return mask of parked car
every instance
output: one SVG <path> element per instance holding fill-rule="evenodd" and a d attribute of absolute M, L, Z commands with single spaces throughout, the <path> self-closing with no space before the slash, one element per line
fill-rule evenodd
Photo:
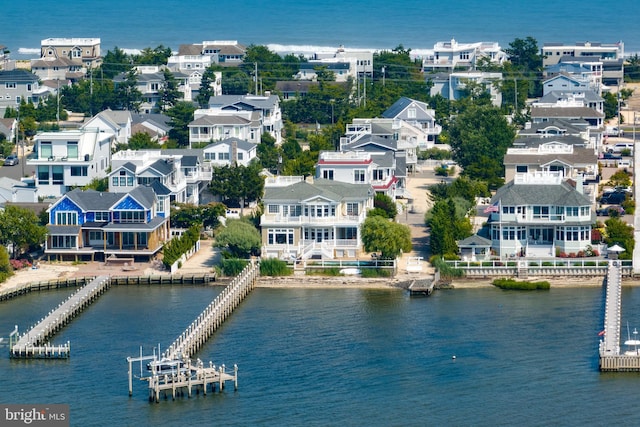
<path fill-rule="evenodd" d="M 6 166 L 13 166 L 19 164 L 19 159 L 16 154 L 11 154 L 5 159 L 4 164 Z"/>
<path fill-rule="evenodd" d="M 602 159 L 607 160 L 622 160 L 622 156 L 615 154 L 611 152 L 607 152 L 603 153 Z"/>
<path fill-rule="evenodd" d="M 614 191 L 606 193 L 600 198 L 600 204 L 605 205 L 618 205 L 625 201 L 631 194 L 626 191 L 622 190 L 614 190 Z"/>
<path fill-rule="evenodd" d="M 612 206 L 608 206 L 597 210 L 596 212 L 598 216 L 621 216 L 625 214 L 625 210 L 621 206 L 617 206 L 613 205 Z"/>

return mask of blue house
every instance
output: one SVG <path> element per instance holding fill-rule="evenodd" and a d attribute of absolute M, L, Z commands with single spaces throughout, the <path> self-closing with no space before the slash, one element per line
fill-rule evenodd
<path fill-rule="evenodd" d="M 48 234 L 44 252 L 50 258 L 54 257 L 59 260 L 70 258 L 76 259 L 106 260 L 109 256 L 150 259 L 158 253 L 166 241 L 170 240 L 169 212 L 162 209 L 152 188 L 148 187 L 138 187 L 127 193 L 113 193 L 90 190 L 84 191 L 76 189 L 67 193 L 47 210 L 49 215 Z"/>

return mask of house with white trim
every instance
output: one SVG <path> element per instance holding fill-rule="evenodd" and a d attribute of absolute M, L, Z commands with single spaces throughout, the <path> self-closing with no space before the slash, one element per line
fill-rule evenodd
<path fill-rule="evenodd" d="M 39 197 L 59 197 L 76 187 L 88 185 L 92 180 L 104 178 L 108 175 L 106 171 L 111 167 L 111 146 L 113 142 L 113 135 L 102 132 L 95 127 L 75 130 L 68 130 L 57 132 L 41 132 L 36 134 L 34 138 L 34 155 L 26 161 L 27 165 L 35 167 L 34 183 L 37 188 Z"/>
<path fill-rule="evenodd" d="M 309 182 L 300 177 L 279 177 L 267 178 L 263 198 L 264 212 L 260 220 L 262 232 L 262 256 L 266 258 L 296 259 L 305 259 L 315 257 L 326 259 L 339 258 L 357 258 L 363 251 L 360 228 L 366 217 L 366 212 L 373 208 L 374 191 L 370 184 L 352 184 L 320 179 Z"/>
<path fill-rule="evenodd" d="M 441 71 L 451 71 L 457 68 L 466 68 L 469 70 L 475 70 L 477 62 L 481 58 L 488 58 L 490 62 L 499 65 L 503 64 L 507 59 L 507 55 L 501 48 L 498 42 L 483 42 L 461 43 L 452 38 L 450 41 L 443 41 L 437 42 L 432 50 L 428 50 L 423 57 L 422 66 L 424 72 Z"/>
<path fill-rule="evenodd" d="M 543 68 L 563 62 L 574 61 L 577 59 L 583 59 L 589 61 L 602 61 L 602 83 L 606 85 L 618 85 L 623 82 L 624 66 L 624 44 L 622 41 L 615 43 L 610 43 L 590 42 L 589 41 L 571 44 L 557 43 L 544 43 L 541 52 L 543 59 Z"/>
<path fill-rule="evenodd" d="M 110 256 L 149 260 L 157 254 L 171 237 L 169 225 L 169 212 L 168 207 L 163 211 L 159 205 L 154 191 L 148 187 L 139 187 L 127 193 L 98 192 L 93 190 L 84 191 L 76 189 L 67 193 L 54 203 L 47 211 L 49 215 L 48 233 L 44 250 L 46 257 L 61 260 L 70 259 L 81 260 L 85 259 L 106 261 Z"/>
<path fill-rule="evenodd" d="M 6 70 L 0 71 L 0 117 L 3 117 L 7 107 L 18 109 L 23 99 L 26 102 L 32 101 L 37 104 L 38 98 L 35 94 L 39 88 L 39 78 L 34 74 L 26 70 L 20 69 Z"/>
<path fill-rule="evenodd" d="M 213 167 L 230 166 L 238 165 L 247 166 L 251 161 L 257 157 L 257 150 L 258 144 L 236 138 L 228 138 L 223 140 L 212 143 L 202 149 L 203 153 L 204 161 L 208 163 Z"/>
<path fill-rule="evenodd" d="M 591 230 L 596 218 L 591 201 L 583 192 L 582 182 L 578 181 L 574 187 L 558 173 L 541 173 L 516 174 L 513 180 L 499 188 L 491 200 L 491 206 L 496 208 L 490 215 L 488 224 L 492 249 L 502 257 L 526 256 L 531 257 L 555 257 L 556 251 L 570 254 L 586 250 L 591 243 Z"/>
<path fill-rule="evenodd" d="M 130 111 L 124 110 L 115 110 L 107 109 L 100 112 L 86 121 L 81 125 L 80 129 L 99 129 L 100 132 L 112 135 L 113 145 L 112 149 L 118 144 L 127 144 L 132 134 L 132 115 Z"/>

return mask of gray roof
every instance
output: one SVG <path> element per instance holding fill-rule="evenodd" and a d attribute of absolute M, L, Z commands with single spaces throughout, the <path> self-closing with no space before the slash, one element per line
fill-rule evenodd
<path fill-rule="evenodd" d="M 517 133 L 520 135 L 530 135 L 534 134 L 538 135 L 550 128 L 556 128 L 565 134 L 572 134 L 574 135 L 583 132 L 588 124 L 588 122 L 584 121 L 577 122 L 572 120 L 562 119 L 554 119 L 550 121 L 539 123 L 531 123 L 529 128 L 522 129 Z"/>
<path fill-rule="evenodd" d="M 69 226 L 51 225 L 47 225 L 48 235 L 78 235 L 82 226 Z"/>
<path fill-rule="evenodd" d="M 591 108 L 585 107 L 539 107 L 533 106 L 531 109 L 531 117 L 534 118 L 538 117 L 543 118 L 603 118 L 604 114 L 597 111 Z"/>
<path fill-rule="evenodd" d="M 419 107 L 424 110 L 428 110 L 429 108 L 427 104 L 423 102 L 419 101 L 406 97 L 402 97 L 385 111 L 382 113 L 382 117 L 389 118 L 395 118 L 400 114 L 409 106 L 413 103 Z"/>
<path fill-rule="evenodd" d="M 226 125 L 247 125 L 253 122 L 252 121 L 240 116 L 232 115 L 206 115 L 200 117 L 189 123 L 189 127 L 205 126 Z"/>
<path fill-rule="evenodd" d="M 199 159 L 197 155 L 186 155 L 182 157 L 181 162 L 181 166 L 184 167 L 193 167 L 197 166 L 198 162 Z"/>
<path fill-rule="evenodd" d="M 187 164 L 198 160 L 201 164 L 204 159 L 204 150 L 200 148 L 201 149 L 188 149 L 184 148 L 182 149 L 162 149 L 160 154 L 167 155 L 171 155 L 182 156 L 182 160 L 181 162 L 182 166 L 195 166 L 195 164 Z M 186 160 L 187 163 L 185 163 L 185 158 Z"/>
<path fill-rule="evenodd" d="M 120 199 L 125 195 L 121 193 L 100 192 L 93 190 L 87 190 L 83 191 L 78 188 L 66 193 L 66 197 L 72 201 L 84 211 L 107 211 Z"/>
<path fill-rule="evenodd" d="M 156 195 L 165 196 L 169 195 L 171 194 L 171 190 L 163 184 L 161 182 L 153 180 L 150 186 L 152 188 Z"/>
<path fill-rule="evenodd" d="M 39 77 L 29 71 L 21 69 L 13 69 L 15 70 L 0 71 L 0 82 L 14 82 L 31 83 L 39 81 Z"/>
<path fill-rule="evenodd" d="M 141 204 L 145 209 L 151 209 L 155 203 L 156 199 L 155 193 L 152 188 L 144 186 L 138 186 L 129 192 L 128 194 Z"/>
<path fill-rule="evenodd" d="M 322 197 L 337 202 L 348 200 L 361 200 L 370 197 L 374 193 L 370 184 L 353 184 L 330 180 L 321 179 L 317 179 L 312 183 L 303 181 L 284 187 L 266 187 L 263 200 L 266 204 L 270 201 L 289 201 L 298 202 L 316 197 Z"/>
<path fill-rule="evenodd" d="M 223 109 L 255 110 L 264 110 L 273 109 L 279 102 L 278 96 L 274 95 L 266 96 L 244 95 L 222 95 L 218 96 L 213 96 L 209 98 L 209 107 L 219 107 Z"/>
<path fill-rule="evenodd" d="M 209 148 L 213 148 L 220 145 L 225 144 L 232 145 L 230 144 L 236 143 L 238 148 L 244 151 L 250 151 L 258 145 L 258 144 L 237 138 L 226 138 L 226 139 L 212 143 L 203 148 L 206 150 Z"/>
<path fill-rule="evenodd" d="M 576 93 L 573 91 L 565 91 L 553 90 L 542 97 L 536 102 L 547 103 L 553 103 L 557 102 L 561 100 L 566 100 Z M 590 90 L 583 90 L 579 92 L 583 95 L 586 102 L 604 102 L 603 98 L 598 95 L 594 92 Z"/>
<path fill-rule="evenodd" d="M 535 135 L 518 136 L 513 142 L 513 146 L 519 148 L 524 147 L 528 148 L 533 147 L 537 147 L 543 144 L 547 144 L 555 142 L 568 145 L 579 146 L 584 146 L 590 143 L 584 139 L 574 135 L 543 135 L 537 134 Z"/>
<path fill-rule="evenodd" d="M 544 165 L 554 161 L 559 161 L 565 164 L 574 166 L 589 165 L 593 165 L 597 164 L 597 156 L 592 149 L 581 147 L 573 147 L 573 153 L 550 153 L 528 154 L 506 154 L 503 161 L 504 165 L 512 165 L 521 164 L 534 165 Z"/>
<path fill-rule="evenodd" d="M 171 123 L 171 118 L 163 114 L 140 114 L 132 113 L 131 116 L 132 120 L 132 124 L 140 124 L 146 122 L 152 123 L 159 128 L 167 132 L 172 128 Z"/>
<path fill-rule="evenodd" d="M 556 206 L 590 206 L 591 202 L 588 197 L 580 193 L 567 182 L 552 185 L 546 184 L 517 184 L 513 181 L 501 186 L 491 200 L 492 205 L 499 201 L 502 206 L 542 205 Z"/>
<path fill-rule="evenodd" d="M 356 149 L 361 149 L 366 152 L 375 151 L 385 151 L 389 150 L 393 151 L 397 151 L 397 140 L 376 135 L 365 134 L 360 138 L 353 142 L 342 146 L 342 151 L 352 151 Z"/>
<path fill-rule="evenodd" d="M 480 236 L 476 234 L 468 237 L 457 242 L 458 247 L 462 248 L 465 247 L 491 247 L 492 241 L 486 238 Z"/>
<path fill-rule="evenodd" d="M 173 167 L 164 159 L 158 159 L 147 168 L 148 169 L 153 169 L 163 175 L 168 175 L 173 171 Z"/>

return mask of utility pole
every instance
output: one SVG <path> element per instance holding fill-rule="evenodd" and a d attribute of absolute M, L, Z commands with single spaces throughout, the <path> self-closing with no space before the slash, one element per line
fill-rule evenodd
<path fill-rule="evenodd" d="M 255 72 L 254 70 L 255 76 L 254 75 L 255 80 L 255 94 L 258 95 L 258 73 L 257 62 L 254 62 Z"/>
<path fill-rule="evenodd" d="M 60 121 L 60 92 L 59 79 L 56 80 L 57 84 L 57 90 L 56 94 L 57 98 L 57 108 L 56 115 L 57 125 L 59 129 Z"/>
<path fill-rule="evenodd" d="M 383 88 L 385 85 L 385 74 L 386 68 L 384 65 L 381 69 L 383 82 Z"/>
<path fill-rule="evenodd" d="M 514 115 L 518 110 L 518 104 L 517 100 L 518 96 L 517 91 L 517 80 L 514 76 L 514 90 L 515 100 L 514 111 Z"/>
<path fill-rule="evenodd" d="M 363 85 L 363 93 L 364 103 L 364 107 L 366 107 L 366 76 L 367 72 L 366 69 L 366 65 L 364 66 Z"/>

